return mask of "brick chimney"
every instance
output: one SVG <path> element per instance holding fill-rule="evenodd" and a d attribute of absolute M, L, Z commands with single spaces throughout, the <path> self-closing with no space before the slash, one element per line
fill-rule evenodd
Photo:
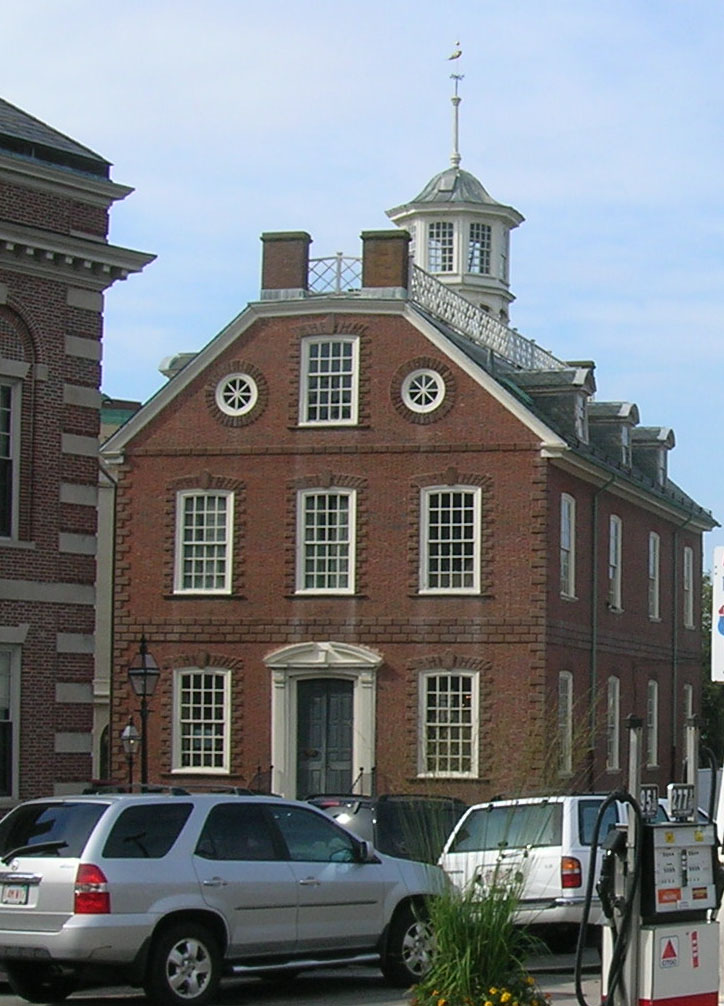
<path fill-rule="evenodd" d="M 363 249 L 362 280 L 363 292 L 378 291 L 381 295 L 388 296 L 406 297 L 409 279 L 409 250 L 410 234 L 406 230 L 397 229 L 381 231 L 364 231 L 361 235 Z"/>
<path fill-rule="evenodd" d="M 261 235 L 263 246 L 261 296 L 261 300 L 290 299 L 304 297 L 308 291 L 309 249 L 312 239 L 308 232 L 299 231 L 295 232 L 268 232 Z"/>

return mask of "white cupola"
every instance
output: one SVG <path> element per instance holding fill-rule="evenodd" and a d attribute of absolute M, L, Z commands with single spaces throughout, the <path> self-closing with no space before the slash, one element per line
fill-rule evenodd
<path fill-rule="evenodd" d="M 458 84 L 463 76 L 453 73 L 455 92 L 452 98 L 453 112 L 453 148 L 450 167 L 434 176 L 412 201 L 387 211 L 387 215 L 395 224 L 408 230 L 411 235 L 411 253 L 415 264 L 480 308 L 507 324 L 509 319 L 509 305 L 515 299 L 509 288 L 509 258 L 510 232 L 525 219 L 517 210 L 494 200 L 475 176 L 460 168 L 459 137 L 459 107 Z"/>

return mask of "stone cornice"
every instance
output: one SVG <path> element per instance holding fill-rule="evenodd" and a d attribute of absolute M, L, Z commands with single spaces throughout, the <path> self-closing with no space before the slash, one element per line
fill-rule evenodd
<path fill-rule="evenodd" d="M 122 185 L 109 180 L 69 169 L 36 163 L 28 158 L 0 154 L 0 181 L 5 181 L 37 190 L 56 194 L 106 208 L 116 201 L 123 199 L 133 191 L 132 187 Z"/>
<path fill-rule="evenodd" d="M 0 220 L 0 267 L 31 274 L 97 291 L 104 290 L 117 280 L 126 278 L 130 274 L 140 271 L 157 256 L 97 241 L 42 230 Z"/>

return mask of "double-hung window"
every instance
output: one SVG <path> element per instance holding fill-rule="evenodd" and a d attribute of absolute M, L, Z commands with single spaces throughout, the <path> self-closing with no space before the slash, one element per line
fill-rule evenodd
<path fill-rule="evenodd" d="M 17 427 L 19 419 L 19 384 L 0 379 L 0 537 L 14 537 L 17 533 L 17 455 Z"/>
<path fill-rule="evenodd" d="M 646 758 L 647 766 L 654 767 L 658 765 L 658 692 L 658 683 L 654 680 L 649 680 L 647 686 L 646 727 Z"/>
<path fill-rule="evenodd" d="M 575 501 L 573 497 L 565 493 L 561 495 L 560 532 L 560 591 L 562 596 L 570 598 L 575 597 Z"/>
<path fill-rule="evenodd" d="M 432 273 L 445 273 L 454 271 L 454 226 L 452 222 L 437 221 L 428 224 L 428 271 Z"/>
<path fill-rule="evenodd" d="M 0 798 L 17 796 L 19 739 L 18 734 L 19 702 L 20 647 L 0 647 Z"/>
<path fill-rule="evenodd" d="M 683 551 L 683 623 L 686 628 L 694 628 L 694 555 L 692 547 L 686 546 Z"/>
<path fill-rule="evenodd" d="M 297 592 L 350 594 L 354 592 L 355 558 L 356 495 L 354 490 L 333 489 L 318 490 L 302 490 L 298 496 L 297 540 L 298 544 L 297 571 Z"/>
<path fill-rule="evenodd" d="M 611 515 L 609 521 L 609 550 L 608 569 L 609 591 L 609 604 L 612 609 L 620 611 L 622 607 L 622 526 L 621 518 L 615 515 Z"/>
<path fill-rule="evenodd" d="M 470 223 L 468 253 L 468 272 L 487 275 L 491 273 L 491 225 L 479 222 Z"/>
<path fill-rule="evenodd" d="M 651 619 L 658 620 L 660 616 L 660 536 L 655 532 L 650 532 L 648 548 L 648 614 Z"/>
<path fill-rule="evenodd" d="M 224 670 L 192 668 L 174 671 L 174 724 L 173 767 L 176 771 L 224 773 L 229 771 L 230 703 L 229 699 L 230 671 Z"/>
<path fill-rule="evenodd" d="M 229 491 L 184 491 L 177 494 L 175 593 L 203 593 L 222 594 L 231 592 L 231 561 L 233 514 L 233 494 Z"/>
<path fill-rule="evenodd" d="M 302 342 L 302 370 L 300 386 L 300 425 L 355 425 L 358 419 L 359 339 L 355 336 L 311 337 Z"/>
<path fill-rule="evenodd" d="M 607 750 L 606 767 L 610 772 L 620 769 L 620 681 L 617 676 L 608 677 L 607 691 L 606 730 Z"/>
<path fill-rule="evenodd" d="M 426 488 L 422 493 L 421 520 L 421 592 L 450 593 L 479 593 L 481 580 L 481 489 L 459 486 Z"/>
<path fill-rule="evenodd" d="M 478 735 L 479 729 L 478 704 L 478 675 L 472 672 L 450 671 L 424 673 L 421 678 L 420 707 L 420 758 L 419 773 L 424 776 L 475 777 L 478 771 Z"/>
<path fill-rule="evenodd" d="M 559 774 L 568 775 L 572 773 L 573 761 L 573 677 L 571 672 L 563 671 L 559 673 L 558 704 Z"/>

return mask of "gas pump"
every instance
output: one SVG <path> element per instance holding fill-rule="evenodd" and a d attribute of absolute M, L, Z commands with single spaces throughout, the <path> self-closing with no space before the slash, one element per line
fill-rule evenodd
<path fill-rule="evenodd" d="M 628 805 L 628 823 L 610 832 L 605 841 L 598 889 L 607 924 L 603 928 L 601 1002 L 606 1006 L 717 1006 L 719 982 L 719 947 L 718 924 L 714 917 L 722 895 L 715 825 L 698 821 L 697 782 L 698 752 L 698 728 L 694 717 L 687 722 L 686 783 L 672 783 L 667 787 L 669 821 L 655 821 L 659 807 L 658 786 L 640 786 L 642 720 L 629 716 L 629 790 L 611 794 L 602 805 L 593 834 L 592 855 L 599 841 L 599 827 L 606 807 L 616 799 Z M 587 1006 L 581 990 L 580 963 L 583 941 L 579 935 L 576 969 L 576 990 L 580 1006 Z M 595 870 L 590 871 L 586 900 L 590 908 Z M 630 794 L 640 794 L 640 802 Z M 582 927 L 587 923 L 587 909 Z"/>

